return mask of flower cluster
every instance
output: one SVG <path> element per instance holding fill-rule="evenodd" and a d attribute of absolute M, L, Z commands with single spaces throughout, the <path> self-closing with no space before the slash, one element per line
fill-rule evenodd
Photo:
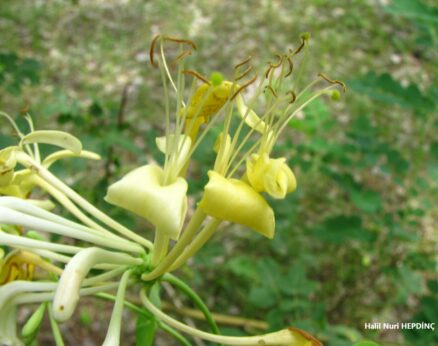
<path fill-rule="evenodd" d="M 56 161 L 72 157 L 99 160 L 99 155 L 82 149 L 82 143 L 69 133 L 59 131 L 35 130 L 31 119 L 28 115 L 29 133 L 23 133 L 9 115 L 0 113 L 11 124 L 19 139 L 17 145 L 0 149 L 0 316 L 0 343 L 8 345 L 29 344 L 36 336 L 44 314 L 48 311 L 57 345 L 63 344 L 57 323 L 71 319 L 81 296 L 90 295 L 115 302 L 104 345 L 119 345 L 123 306 L 155 319 L 160 327 L 185 344 L 190 344 L 179 332 L 226 345 L 276 345 L 303 346 L 320 345 L 319 341 L 301 330 L 288 328 L 278 332 L 249 337 L 231 337 L 221 335 L 205 304 L 190 287 L 171 274 L 197 252 L 224 222 L 239 224 L 272 239 L 275 233 L 275 214 L 266 197 L 281 199 L 296 189 L 296 178 L 285 157 L 275 157 L 273 150 L 281 134 L 291 119 L 313 100 L 323 95 L 337 99 L 343 83 L 321 74 L 312 82 L 299 91 L 302 66 L 295 72 L 295 57 L 308 49 L 309 35 L 303 34 L 298 48 L 276 56 L 275 62 L 270 62 L 260 78 L 253 71 L 250 58 L 236 64 L 232 78 L 226 79 L 216 71 L 207 79 L 197 71 L 185 68 L 188 58 L 197 47 L 192 41 L 159 35 L 151 42 L 150 63 L 160 70 L 163 82 L 165 135 L 156 139 L 156 145 L 164 156 L 164 165 L 151 163 L 132 170 L 108 188 L 104 201 L 146 219 L 153 227 L 156 237 L 151 241 L 130 230 L 95 207 L 51 172 L 49 167 Z M 212 329 L 211 334 L 186 325 L 166 314 L 156 305 L 156 291 L 163 282 L 168 282 L 187 294 L 204 314 Z M 212 128 L 218 134 L 215 145 L 211 150 L 215 155 L 214 165 L 208 173 L 208 180 L 193 212 L 189 212 L 187 175 L 190 171 L 190 159 Z M 30 303 L 41 304 L 18 334 L 16 321 L 17 306 Z M 142 306 L 135 305 L 124 299 L 127 288 L 139 290 Z M 38 147 L 44 143 L 61 149 L 46 157 L 42 158 Z M 47 200 L 32 199 L 32 191 L 37 188 L 47 193 Z M 53 212 L 54 207 L 61 207 L 73 217 L 75 221 L 60 216 Z M 46 234 L 56 234 L 75 241 L 51 242 Z M 173 58 L 170 63 L 165 49 L 173 47 Z"/>

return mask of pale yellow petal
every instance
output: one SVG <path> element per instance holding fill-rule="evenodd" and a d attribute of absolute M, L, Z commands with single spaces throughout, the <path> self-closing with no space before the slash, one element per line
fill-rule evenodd
<path fill-rule="evenodd" d="M 175 182 L 169 185 L 163 185 L 163 170 L 159 167 L 155 165 L 145 165 L 130 172 L 120 180 L 109 187 L 105 200 L 110 203 L 128 210 L 146 219 L 156 226 L 157 231 L 166 233 L 171 239 L 177 240 L 183 224 L 187 210 L 187 199 L 186 195 L 188 186 L 186 181 L 182 178 L 177 178 Z"/>
<path fill-rule="evenodd" d="M 269 238 L 273 238 L 275 229 L 275 220 L 274 213 L 272 209 L 261 195 L 254 190 L 251 186 L 241 180 L 233 179 L 227 179 L 221 175 L 214 171 L 208 171 L 209 181 L 205 188 L 204 195 L 199 205 L 202 210 L 207 214 L 218 219 L 224 220 L 244 225 L 260 233 Z"/>

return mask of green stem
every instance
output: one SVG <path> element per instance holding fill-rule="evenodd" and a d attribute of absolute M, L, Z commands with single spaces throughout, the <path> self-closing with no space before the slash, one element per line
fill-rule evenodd
<path fill-rule="evenodd" d="M 168 282 L 176 287 L 184 293 L 195 305 L 205 316 L 206 320 L 214 334 L 220 335 L 219 329 L 211 313 L 206 305 L 203 301 L 197 294 L 194 290 L 184 282 L 173 275 L 168 273 L 163 276 L 162 280 Z"/>
<path fill-rule="evenodd" d="M 60 331 L 59 327 L 57 323 L 53 317 L 52 308 L 51 303 L 49 303 L 48 310 L 50 321 L 50 323 L 56 346 L 64 346 L 64 341 L 63 343 L 62 335 Z"/>
<path fill-rule="evenodd" d="M 252 346 L 256 345 L 285 346 L 303 346 L 308 344 L 312 340 L 310 336 L 308 337 L 299 332 L 289 328 L 276 332 L 255 336 L 241 337 L 229 336 L 225 336 L 204 332 L 195 328 L 191 327 L 180 322 L 166 314 L 156 307 L 148 298 L 144 289 L 140 291 L 140 297 L 144 306 L 158 319 L 171 326 L 185 333 L 210 341 L 233 346 Z"/>
<path fill-rule="evenodd" d="M 181 342 L 182 345 L 187 346 L 192 346 L 192 344 L 181 334 L 177 331 L 160 320 L 155 320 L 160 328 L 167 333 L 172 336 L 176 339 Z M 154 316 L 147 311 L 147 310 L 140 308 L 136 305 L 124 299 L 124 305 L 132 311 L 150 318 L 150 317 Z M 115 302 L 116 300 L 116 296 L 106 293 L 98 293 L 94 295 L 99 298 Z"/>
<path fill-rule="evenodd" d="M 142 274 L 142 280 L 146 281 L 150 281 L 164 274 L 183 251 L 188 244 L 192 239 L 196 232 L 199 228 L 206 217 L 206 215 L 199 207 L 195 212 L 190 221 L 188 225 L 184 231 L 182 236 L 166 257 L 158 264 L 158 266 L 149 273 Z"/>

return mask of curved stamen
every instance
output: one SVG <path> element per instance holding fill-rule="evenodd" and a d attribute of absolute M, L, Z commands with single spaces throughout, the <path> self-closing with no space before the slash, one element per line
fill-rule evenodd
<path fill-rule="evenodd" d="M 292 90 L 289 91 L 285 93 L 288 95 L 290 94 L 291 96 L 291 101 L 290 99 L 289 103 L 294 103 L 296 101 L 297 97 L 294 91 Z"/>
<path fill-rule="evenodd" d="M 180 72 L 184 74 L 189 74 L 197 78 L 203 82 L 209 85 L 211 84 L 209 80 L 204 76 L 197 72 L 193 70 L 184 70 Z"/>
<path fill-rule="evenodd" d="M 163 39 L 166 40 L 178 43 L 187 44 L 191 46 L 195 51 L 197 48 L 196 44 L 192 41 L 187 39 L 182 39 L 169 36 L 163 36 Z"/>
<path fill-rule="evenodd" d="M 150 58 L 151 65 L 155 67 L 159 67 L 158 66 L 154 60 L 155 47 L 157 42 L 161 35 L 156 35 L 153 39 L 151 43 L 149 54 Z"/>
<path fill-rule="evenodd" d="M 241 62 L 235 65 L 234 68 L 235 69 L 237 69 L 242 66 L 248 63 L 252 58 L 252 56 L 248 56 L 248 58 L 247 58 Z"/>
<path fill-rule="evenodd" d="M 289 71 L 283 76 L 286 77 L 287 77 L 292 74 L 294 65 L 293 66 L 292 58 L 291 60 L 290 56 L 288 56 L 286 57 L 289 67 Z"/>
<path fill-rule="evenodd" d="M 341 86 L 344 93 L 346 92 L 346 84 L 343 82 L 339 80 L 334 80 L 329 78 L 329 77 L 322 73 L 319 73 L 318 76 L 320 77 L 331 84 L 337 84 Z"/>
<path fill-rule="evenodd" d="M 257 79 L 258 75 L 256 74 L 253 78 L 246 83 L 244 84 L 239 88 L 237 90 L 230 99 L 232 100 L 242 91 L 250 85 L 254 83 Z"/>
<path fill-rule="evenodd" d="M 265 85 L 264 91 L 266 91 L 266 89 L 270 90 L 275 97 L 276 97 L 278 96 L 274 89 L 273 89 L 271 85 L 267 85 L 266 87 Z"/>
<path fill-rule="evenodd" d="M 249 73 L 250 73 L 253 68 L 253 67 L 251 64 L 244 72 L 237 77 L 236 76 L 235 81 L 237 81 L 243 78 Z"/>

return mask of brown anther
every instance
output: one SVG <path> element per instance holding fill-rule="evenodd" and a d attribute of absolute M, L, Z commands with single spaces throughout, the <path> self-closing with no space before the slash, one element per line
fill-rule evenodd
<path fill-rule="evenodd" d="M 283 56 L 282 56 L 279 54 L 275 54 L 276 58 L 277 56 L 279 60 L 276 64 L 274 64 L 270 62 L 268 63 L 272 66 L 270 67 L 276 68 L 280 67 L 283 61 Z"/>
<path fill-rule="evenodd" d="M 209 85 L 211 84 L 209 80 L 205 77 L 199 73 L 193 70 L 182 70 L 184 71 L 180 71 L 185 74 L 189 74 L 197 78 L 205 83 Z"/>
<path fill-rule="evenodd" d="M 269 66 L 265 73 L 265 78 L 267 79 L 269 76 L 270 72 L 271 72 L 273 67 L 271 66 L 273 65 L 269 65 Z"/>
<path fill-rule="evenodd" d="M 244 60 L 236 65 L 235 64 L 234 69 L 237 69 L 242 66 L 248 63 L 253 58 L 250 56 Z"/>
<path fill-rule="evenodd" d="M 232 100 L 242 91 L 257 80 L 258 75 L 256 74 L 253 78 L 246 83 L 244 84 L 239 88 L 237 90 L 230 99 Z"/>
<path fill-rule="evenodd" d="M 269 90 L 270 90 L 275 97 L 277 97 L 277 93 L 275 91 L 272 87 L 271 85 L 266 85 L 268 86 L 265 86 L 264 90 L 268 89 Z"/>
<path fill-rule="evenodd" d="M 300 45 L 293 53 L 293 55 L 295 55 L 301 52 L 301 50 L 305 47 L 306 41 L 302 36 L 302 41 Z"/>
<path fill-rule="evenodd" d="M 253 68 L 253 67 L 251 64 L 244 72 L 237 77 L 236 76 L 235 81 L 237 81 L 241 79 L 247 75 Z"/>
<path fill-rule="evenodd" d="M 291 101 L 290 99 L 289 103 L 294 103 L 296 100 L 296 95 L 294 91 L 291 90 L 289 91 L 285 94 L 290 94 L 291 96 Z"/>
<path fill-rule="evenodd" d="M 288 60 L 289 71 L 286 73 L 284 77 L 287 77 L 292 74 L 294 65 L 293 64 L 292 59 L 288 56 L 286 56 L 287 62 Z"/>
<path fill-rule="evenodd" d="M 161 35 L 156 35 L 152 41 L 151 43 L 150 50 L 149 52 L 151 65 L 155 67 L 158 67 L 154 60 L 154 55 L 156 43 L 158 39 L 159 39 Z"/>
<path fill-rule="evenodd" d="M 323 73 L 319 73 L 318 76 L 320 77 L 331 84 L 337 84 L 341 86 L 344 93 L 346 92 L 346 86 L 344 82 L 337 80 L 333 80 L 328 77 L 324 74 Z"/>
<path fill-rule="evenodd" d="M 178 43 L 186 44 L 190 45 L 195 51 L 197 49 L 196 45 L 193 41 L 185 39 L 181 39 L 169 36 L 165 36 L 163 37 L 166 41 L 167 40 Z"/>

